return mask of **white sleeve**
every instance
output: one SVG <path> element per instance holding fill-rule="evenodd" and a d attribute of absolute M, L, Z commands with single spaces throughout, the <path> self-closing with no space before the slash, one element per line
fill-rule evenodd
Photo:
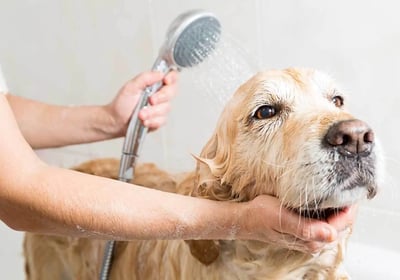
<path fill-rule="evenodd" d="M 0 66 L 0 94 L 7 93 L 8 91 L 7 85 L 4 77 L 3 74 L 1 67 L 1 63 Z"/>

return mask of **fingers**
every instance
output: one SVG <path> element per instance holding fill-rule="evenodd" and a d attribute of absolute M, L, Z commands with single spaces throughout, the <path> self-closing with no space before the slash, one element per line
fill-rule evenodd
<path fill-rule="evenodd" d="M 293 234 L 300 239 L 313 242 L 332 242 L 337 239 L 338 235 L 351 227 L 355 220 L 357 213 L 358 205 L 354 205 L 340 212 L 340 215 L 333 215 L 328 218 L 327 222 L 314 219 L 308 219 L 292 213 L 283 212 L 282 216 L 282 232 Z"/>
<path fill-rule="evenodd" d="M 128 91 L 136 91 L 138 90 L 143 91 L 146 87 L 154 84 L 162 80 L 164 76 L 164 74 L 160 72 L 154 71 L 147 71 L 149 72 L 144 72 L 138 75 L 126 83 L 125 87 L 126 87 Z"/>
<path fill-rule="evenodd" d="M 292 235 L 297 238 L 301 240 L 307 241 L 330 242 L 336 239 L 337 235 L 335 228 L 334 228 L 326 222 L 313 219 L 306 218 L 298 214 L 283 207 L 277 199 L 275 203 L 279 203 L 279 206 L 272 206 L 279 209 L 274 211 L 277 213 L 274 223 L 275 224 L 274 229 L 279 232 Z"/>
<path fill-rule="evenodd" d="M 238 215 L 239 218 L 238 223 L 241 225 L 239 234 L 241 239 L 258 240 L 277 245 L 277 246 L 309 253 L 314 254 L 319 252 L 324 248 L 334 245 L 333 241 L 337 240 L 338 234 L 335 228 L 326 222 L 313 219 L 306 218 L 283 207 L 279 199 L 273 196 L 265 195 L 261 195 L 245 204 L 243 215 Z"/>
<path fill-rule="evenodd" d="M 158 91 L 149 98 L 149 103 L 154 106 L 155 105 L 166 102 L 170 102 L 175 96 L 177 92 L 177 73 L 175 72 L 171 72 L 163 78 L 164 86 Z"/>
<path fill-rule="evenodd" d="M 278 230 L 281 234 L 281 243 L 288 248 L 312 254 L 315 254 L 319 252 L 324 248 L 337 239 L 337 231 L 327 223 L 321 221 L 305 218 L 294 213 L 289 213 L 285 212 L 281 218 L 280 227 L 279 225 Z"/>
<path fill-rule="evenodd" d="M 149 86 L 161 81 L 163 82 L 163 86 L 152 96 L 150 98 L 149 102 L 151 106 L 142 110 L 139 114 L 139 117 L 144 124 L 146 126 L 151 130 L 156 129 L 165 124 L 168 112 L 170 111 L 170 102 L 176 94 L 177 89 L 177 74 L 174 70 L 166 75 L 160 72 L 154 71 L 150 71 L 142 73 L 125 83 L 111 102 L 105 106 L 110 117 L 113 122 L 113 136 L 121 136 L 125 135 L 130 119 L 139 99 L 141 93 Z"/>
<path fill-rule="evenodd" d="M 139 117 L 145 126 L 152 130 L 156 129 L 165 124 L 166 122 L 167 115 L 170 110 L 170 103 L 163 103 L 153 106 L 149 106 L 142 109 L 139 113 Z"/>
<path fill-rule="evenodd" d="M 170 72 L 165 76 L 163 81 L 164 83 L 164 84 L 168 85 L 176 83 L 178 78 L 178 73 L 176 71 L 172 71 Z"/>
<path fill-rule="evenodd" d="M 151 72 L 144 72 L 134 78 L 125 85 L 125 92 L 137 93 L 143 91 L 146 87 L 158 82 L 163 81 L 163 86 L 149 98 L 149 104 L 151 105 L 144 108 L 139 112 L 139 117 L 143 124 L 151 130 L 154 130 L 160 127 L 166 123 L 167 115 L 170 110 L 170 103 L 177 91 L 177 87 L 176 83 L 177 79 L 177 74 L 174 70 L 165 75 L 160 72 L 155 71 Z"/>
<path fill-rule="evenodd" d="M 327 244 L 326 242 L 323 242 L 311 240 L 302 240 L 291 234 L 287 234 L 279 232 L 274 232 L 275 235 L 272 240 L 273 243 L 280 246 L 280 247 L 284 247 L 293 250 L 300 251 L 313 254 L 320 252 L 323 248 L 326 248 Z"/>
<path fill-rule="evenodd" d="M 328 224 L 329 224 L 337 230 L 342 231 L 350 227 L 354 224 L 355 219 L 357 215 L 358 209 L 358 205 L 354 205 L 350 207 L 341 212 L 340 215 L 333 215 L 328 218 Z"/>
<path fill-rule="evenodd" d="M 166 123 L 167 115 L 169 112 L 171 107 L 170 102 L 176 94 L 177 90 L 176 80 L 177 82 L 177 74 L 174 70 L 165 76 L 163 80 L 164 86 L 158 91 L 149 98 L 149 102 L 151 106 L 142 109 L 138 116 L 142 120 L 143 124 L 151 130 L 155 130 Z"/>
<path fill-rule="evenodd" d="M 166 76 L 164 73 L 156 71 L 146 71 L 148 72 L 143 72 L 132 79 L 126 83 L 124 87 L 125 87 L 126 91 L 134 92 L 141 91 L 145 90 L 145 88 L 154 84 L 158 82 L 162 81 L 164 85 L 175 85 L 177 80 L 177 71 L 173 71 L 169 72 Z"/>
<path fill-rule="evenodd" d="M 276 197 L 260 196 L 255 199 L 262 199 L 262 204 L 268 203 L 269 213 L 275 213 L 269 216 L 269 223 L 276 234 L 274 238 L 276 242 L 282 244 L 287 247 L 306 252 L 314 253 L 320 250 L 329 243 L 330 243 L 336 240 L 338 234 L 335 228 L 326 222 L 314 219 L 306 218 L 298 214 L 283 207 L 280 201 Z"/>
<path fill-rule="evenodd" d="M 305 218 L 300 216 L 296 219 L 298 219 L 297 226 L 294 226 L 294 224 L 288 225 L 287 228 L 290 231 L 288 232 L 294 234 L 298 238 L 302 240 L 309 241 L 326 242 L 330 242 L 334 241 L 337 237 L 337 231 L 332 227 L 328 224 L 322 221 L 311 219 Z"/>

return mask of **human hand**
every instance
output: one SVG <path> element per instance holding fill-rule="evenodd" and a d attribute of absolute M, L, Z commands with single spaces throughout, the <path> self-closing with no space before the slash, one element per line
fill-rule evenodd
<path fill-rule="evenodd" d="M 173 71 L 169 73 L 164 77 L 164 74 L 154 71 L 152 72 L 144 72 L 138 75 L 124 85 L 119 91 L 117 95 L 110 104 L 106 106 L 117 128 L 116 136 L 121 136 L 125 135 L 130 118 L 139 99 L 140 95 L 145 89 L 147 87 L 157 82 L 162 81 L 164 85 L 154 94 L 149 99 L 149 103 L 151 106 L 144 107 L 139 113 L 139 118 L 143 123 L 151 131 L 156 129 L 163 125 L 166 121 L 167 115 L 170 110 L 170 102 L 177 92 L 177 72 Z"/>
<path fill-rule="evenodd" d="M 330 225 L 335 229 L 336 229 L 339 234 L 346 231 L 349 228 L 351 228 L 355 221 L 358 211 L 359 204 L 355 204 L 345 210 L 339 215 L 333 215 L 329 217 L 328 216 L 327 223 Z"/>
<path fill-rule="evenodd" d="M 337 239 L 339 233 L 345 231 L 354 221 L 356 214 L 356 207 L 352 207 L 339 218 L 334 216 L 326 221 L 322 221 L 303 217 L 283 207 L 278 199 L 272 196 L 262 195 L 247 203 L 247 210 L 244 215 L 239 218 L 241 227 L 238 237 L 242 239 L 246 239 L 259 240 L 264 242 L 273 243 L 286 248 L 310 253 L 317 253 Z"/>

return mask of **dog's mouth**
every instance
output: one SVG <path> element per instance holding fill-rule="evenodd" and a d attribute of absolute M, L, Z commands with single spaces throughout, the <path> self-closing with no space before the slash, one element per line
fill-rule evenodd
<path fill-rule="evenodd" d="M 343 207 L 334 208 L 316 209 L 309 209 L 294 211 L 296 212 L 302 216 L 306 218 L 321 220 L 326 221 L 330 218 L 334 217 L 338 217 L 346 214 L 350 208 L 350 206 L 347 206 Z"/>

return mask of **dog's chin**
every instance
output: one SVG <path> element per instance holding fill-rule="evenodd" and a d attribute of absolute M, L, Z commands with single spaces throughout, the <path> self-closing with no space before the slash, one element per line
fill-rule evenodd
<path fill-rule="evenodd" d="M 341 190 L 337 189 L 333 191 L 329 197 L 321 198 L 319 205 L 314 205 L 313 203 L 294 209 L 297 213 L 304 217 L 312 219 L 325 220 L 325 221 L 334 216 L 339 216 L 344 213 L 354 204 L 366 197 L 367 197 L 367 188 L 350 188 L 352 189 Z"/>
<path fill-rule="evenodd" d="M 312 202 L 294 209 L 297 213 L 304 217 L 321 220 L 326 220 L 334 216 L 339 216 L 346 212 L 351 206 L 361 201 L 373 198 L 376 194 L 377 190 L 377 186 L 373 181 L 363 185 L 358 181 L 351 182 L 353 183 L 346 182 L 346 184 L 341 185 L 335 185 L 329 195 L 330 196 L 318 198 L 320 199 L 314 199 L 320 203 L 316 204 Z"/>

